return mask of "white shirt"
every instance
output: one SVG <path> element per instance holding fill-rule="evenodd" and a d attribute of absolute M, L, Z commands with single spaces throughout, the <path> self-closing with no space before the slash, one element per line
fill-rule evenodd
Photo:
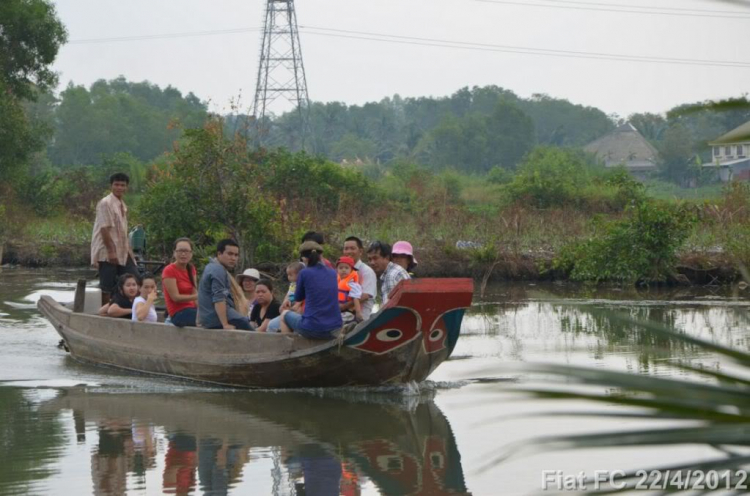
<path fill-rule="evenodd" d="M 378 279 L 372 268 L 361 260 L 360 260 L 355 264 L 355 268 L 358 272 L 359 282 L 362 287 L 362 293 L 370 296 L 369 299 L 361 304 L 363 317 L 367 320 L 372 312 L 377 294 Z"/>
<path fill-rule="evenodd" d="M 138 321 L 137 314 L 137 308 L 139 304 L 147 304 L 146 300 L 143 297 L 139 296 L 134 299 L 132 309 L 132 315 L 131 317 L 132 321 Z M 155 323 L 158 321 L 157 314 L 153 305 L 151 305 L 148 314 L 142 322 L 146 322 Z"/>

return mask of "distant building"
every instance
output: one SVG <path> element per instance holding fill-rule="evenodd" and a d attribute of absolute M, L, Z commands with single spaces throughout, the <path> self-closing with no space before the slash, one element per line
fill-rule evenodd
<path fill-rule="evenodd" d="M 606 167 L 625 166 L 629 172 L 638 177 L 643 177 L 649 172 L 656 170 L 659 159 L 659 154 L 655 147 L 644 138 L 633 125 L 628 122 L 619 126 L 612 132 L 590 143 L 584 147 L 585 151 L 593 154 L 603 161 Z"/>
<path fill-rule="evenodd" d="M 704 167 L 714 167 L 719 169 L 719 176 L 724 183 L 733 180 L 750 180 L 750 120 L 744 124 L 732 130 L 713 141 L 708 144 L 712 147 L 712 162 L 704 164 Z"/>

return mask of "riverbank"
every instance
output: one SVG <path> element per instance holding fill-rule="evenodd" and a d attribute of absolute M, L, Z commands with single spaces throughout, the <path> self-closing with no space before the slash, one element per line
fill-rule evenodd
<path fill-rule="evenodd" d="M 568 273 L 550 268 L 557 253 L 537 251 L 512 252 L 504 251 L 491 255 L 481 248 L 455 248 L 450 250 L 422 249 L 417 248 L 419 264 L 415 272 L 420 277 L 471 277 L 479 284 L 490 282 L 507 281 L 569 281 Z M 35 243 L 28 240 L 7 242 L 1 264 L 33 268 L 45 267 L 88 268 L 90 259 L 89 242 L 68 243 L 48 240 L 41 243 Z M 672 277 L 665 283 L 675 285 L 697 285 L 728 284 L 742 280 L 742 268 L 722 252 L 693 252 L 679 253 L 678 262 Z M 285 263 L 262 262 L 257 266 L 266 273 L 283 279 Z"/>

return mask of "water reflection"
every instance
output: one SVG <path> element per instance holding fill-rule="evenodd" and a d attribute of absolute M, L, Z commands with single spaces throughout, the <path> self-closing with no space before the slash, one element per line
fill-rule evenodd
<path fill-rule="evenodd" d="M 136 490 L 154 491 L 152 473 L 160 471 L 159 490 L 168 494 L 189 494 L 199 490 L 201 494 L 224 495 L 247 484 L 262 493 L 243 473 L 255 464 L 252 473 L 265 470 L 272 494 L 303 494 L 307 495 L 360 494 L 364 486 L 373 487 L 381 494 L 467 494 L 460 456 L 449 422 L 431 399 L 408 398 L 391 395 L 365 399 L 359 396 L 321 397 L 306 393 L 237 392 L 155 394 L 104 394 L 73 387 L 42 406 L 44 412 L 72 413 L 72 424 L 78 442 L 90 444 L 93 495 L 120 495 Z"/>
<path fill-rule="evenodd" d="M 46 415 L 37 409 L 38 398 L 34 391 L 25 391 L 20 389 L 0 387 L 0 494 L 26 494 L 29 485 L 46 478 L 54 472 L 50 465 L 59 455 L 65 442 L 62 423 L 56 415 Z"/>
<path fill-rule="evenodd" d="M 697 337 L 726 344 L 747 346 L 750 342 L 748 311 L 750 307 L 746 294 L 732 288 L 706 288 L 645 290 L 610 288 L 591 289 L 584 286 L 546 284 L 540 287 L 534 285 L 498 287 L 478 300 L 470 310 L 462 332 L 465 337 L 477 336 L 494 337 L 507 340 L 507 358 L 523 360 L 531 357 L 533 346 L 543 346 L 546 353 L 551 349 L 559 351 L 586 350 L 591 358 L 599 360 L 607 356 L 634 356 L 640 372 L 649 372 L 659 361 L 691 359 L 708 356 L 705 351 L 679 340 L 656 336 L 637 323 L 644 321 L 679 332 L 686 332 Z"/>

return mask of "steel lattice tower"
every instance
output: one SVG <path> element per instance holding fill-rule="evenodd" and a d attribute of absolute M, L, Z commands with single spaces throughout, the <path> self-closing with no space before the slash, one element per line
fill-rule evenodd
<path fill-rule="evenodd" d="M 257 145 L 268 146 L 272 145 L 270 117 L 274 102 L 280 99 L 279 106 L 284 102 L 293 104 L 297 112 L 298 124 L 297 129 L 289 129 L 294 135 L 289 140 L 293 147 L 295 140 L 302 150 L 310 143 L 309 100 L 307 85 L 300 44 L 294 0 L 267 0 L 266 12 L 253 109 Z"/>

